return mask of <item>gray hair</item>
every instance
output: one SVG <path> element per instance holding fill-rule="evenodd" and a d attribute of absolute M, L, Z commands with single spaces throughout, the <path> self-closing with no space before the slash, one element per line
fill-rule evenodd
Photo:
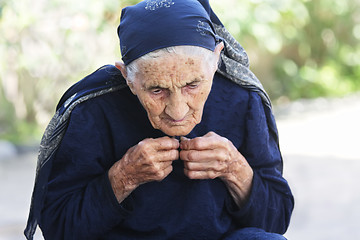
<path fill-rule="evenodd" d="M 213 66 L 218 60 L 215 54 L 210 50 L 206 49 L 202 47 L 194 46 L 175 46 L 171 47 L 168 47 L 153 51 L 142 56 L 132 62 L 126 66 L 127 76 L 128 81 L 132 82 L 135 77 L 136 73 L 138 73 L 139 69 L 138 67 L 138 63 L 142 61 L 149 61 L 163 56 L 166 54 L 182 54 L 190 56 L 201 56 L 204 60 L 204 62 L 208 63 L 210 68 L 210 66 Z"/>

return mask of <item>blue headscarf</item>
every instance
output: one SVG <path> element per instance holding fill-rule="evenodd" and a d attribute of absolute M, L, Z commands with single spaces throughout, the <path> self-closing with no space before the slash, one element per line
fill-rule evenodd
<path fill-rule="evenodd" d="M 118 35 L 120 39 L 120 45 L 123 61 L 126 65 L 138 58 L 148 53 L 158 49 L 174 46 L 185 45 L 199 46 L 213 51 L 220 38 L 216 35 L 209 15 L 199 1 L 193 0 L 149 0 L 140 2 L 136 5 L 122 9 L 121 21 L 118 30 Z"/>

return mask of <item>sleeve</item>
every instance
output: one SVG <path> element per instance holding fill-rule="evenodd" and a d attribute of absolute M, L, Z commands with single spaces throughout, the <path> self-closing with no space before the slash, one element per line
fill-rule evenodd
<path fill-rule="evenodd" d="M 45 238 L 54 240 L 61 239 L 97 239 L 103 235 L 120 222 L 131 212 L 131 206 L 126 206 L 125 201 L 121 204 L 118 203 L 111 187 L 108 177 L 108 170 L 115 161 L 112 141 L 110 127 L 100 107 L 93 104 L 89 107 L 89 103 L 86 102 L 76 107 L 72 113 L 67 130 L 53 160 L 53 164 L 47 187 L 48 189 L 43 210 L 41 214 L 41 221 L 39 224 Z"/>
<path fill-rule="evenodd" d="M 261 228 L 269 232 L 274 232 L 282 234 L 287 230 L 294 204 L 294 200 L 291 191 L 287 182 L 282 175 L 282 159 L 278 144 L 278 139 L 275 121 L 270 109 L 263 106 L 261 99 L 256 93 L 250 93 L 249 105 L 246 120 L 245 143 L 241 146 L 239 150 L 247 160 L 253 169 L 254 174 L 251 194 L 246 204 L 241 209 L 237 209 L 234 204 L 228 204 L 229 210 L 239 226 L 244 227 L 254 227 Z"/>

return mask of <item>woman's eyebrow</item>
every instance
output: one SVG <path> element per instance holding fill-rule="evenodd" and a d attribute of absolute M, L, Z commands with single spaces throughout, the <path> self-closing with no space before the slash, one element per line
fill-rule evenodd
<path fill-rule="evenodd" d="M 162 89 L 166 89 L 165 88 L 158 85 L 156 85 L 152 86 L 146 87 L 147 90 Z"/>
<path fill-rule="evenodd" d="M 164 89 L 167 88 L 161 84 L 154 83 L 153 85 L 152 83 L 146 84 L 145 82 L 144 87 L 145 89 L 150 90 L 161 88 Z"/>
<path fill-rule="evenodd" d="M 152 90 L 161 88 L 162 89 L 167 89 L 168 87 L 164 85 L 163 85 L 160 83 L 145 83 L 143 88 L 147 90 Z M 185 87 L 185 86 L 198 83 L 202 81 L 202 80 L 197 78 L 191 81 L 187 82 L 182 86 L 180 87 Z"/>
<path fill-rule="evenodd" d="M 186 85 L 188 85 L 193 84 L 201 82 L 201 80 L 200 79 L 196 79 L 194 80 L 186 83 Z"/>

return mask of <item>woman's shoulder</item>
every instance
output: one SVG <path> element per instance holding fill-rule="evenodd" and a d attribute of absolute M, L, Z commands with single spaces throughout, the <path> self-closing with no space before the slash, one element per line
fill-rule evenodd
<path fill-rule="evenodd" d="M 225 104 L 232 103 L 237 103 L 241 102 L 242 104 L 248 102 L 249 98 L 250 98 L 251 92 L 249 89 L 243 87 L 222 75 L 217 73 L 216 73 L 214 77 L 214 79 L 210 97 L 215 98 L 220 100 L 221 98 L 221 102 Z"/>
<path fill-rule="evenodd" d="M 261 95 L 261 90 L 254 87 L 249 86 L 241 85 L 222 75 L 223 74 L 216 73 L 214 77 L 213 89 L 212 90 L 214 96 L 215 94 L 217 98 L 221 97 L 221 98 L 226 105 L 227 102 L 232 103 L 242 103 L 240 104 L 248 103 L 248 105 L 256 104 L 257 105 L 262 105 L 267 106 L 263 99 Z"/>
<path fill-rule="evenodd" d="M 59 102 L 56 109 L 55 120 L 62 122 L 70 120 L 72 122 L 81 121 L 90 118 L 99 123 L 106 122 L 125 117 L 131 109 L 135 110 L 137 102 L 137 98 L 131 92 L 127 86 L 125 81 L 120 72 L 116 67 L 109 65 L 102 67 L 73 85 L 67 90 Z"/>
<path fill-rule="evenodd" d="M 66 111 L 68 107 L 78 102 L 82 102 L 105 94 L 111 92 L 127 87 L 126 82 L 121 73 L 115 66 L 111 65 L 105 65 L 94 72 L 85 77 L 81 80 L 77 82 L 73 85 L 64 93 L 59 102 L 55 110 L 62 112 Z"/>

